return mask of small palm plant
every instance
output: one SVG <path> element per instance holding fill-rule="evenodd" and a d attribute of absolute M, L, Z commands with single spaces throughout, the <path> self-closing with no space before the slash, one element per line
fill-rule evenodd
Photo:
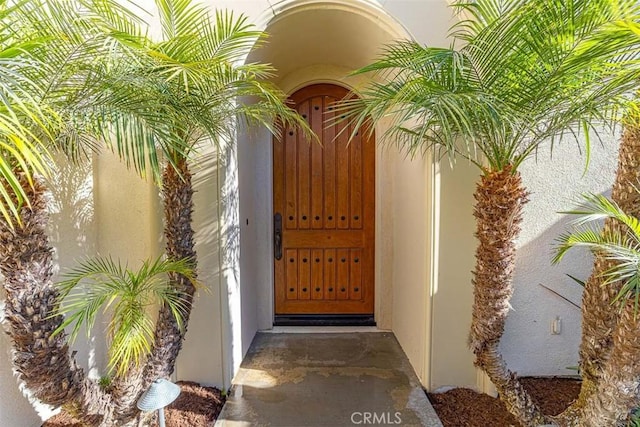
<path fill-rule="evenodd" d="M 584 196 L 585 203 L 579 210 L 567 212 L 581 216 L 574 223 L 574 228 L 560 236 L 554 262 L 559 262 L 570 249 L 577 247 L 587 247 L 597 255 L 611 262 L 610 267 L 602 272 L 602 286 L 607 287 L 615 286 L 617 293 L 610 304 L 617 305 L 620 313 L 618 323 L 611 334 L 612 346 L 608 360 L 603 363 L 602 378 L 607 380 L 597 383 L 597 390 L 589 396 L 583 409 L 582 420 L 586 426 L 618 425 L 630 417 L 638 403 L 636 393 L 629 393 L 629 390 L 636 390 L 640 380 L 640 315 L 640 218 L 627 214 L 614 202 L 601 195 L 588 194 Z M 602 220 L 615 221 L 621 227 L 606 227 L 600 230 Z"/>
<path fill-rule="evenodd" d="M 109 370 L 119 376 L 125 375 L 131 367 L 139 367 L 151 350 L 154 327 L 154 319 L 152 314 L 157 306 L 166 307 L 172 314 L 177 324 L 182 328 L 182 313 L 185 309 L 186 300 L 184 294 L 170 285 L 169 274 L 179 274 L 196 284 L 191 265 L 189 260 L 168 260 L 160 257 L 153 261 L 147 259 L 136 272 L 110 257 L 106 258 L 98 257 L 84 261 L 64 275 L 64 280 L 58 283 L 60 304 L 54 315 L 66 315 L 65 320 L 53 334 L 59 333 L 67 327 L 71 327 L 70 339 L 74 341 L 84 325 L 89 333 L 93 329 L 98 315 L 101 311 L 110 314 L 107 330 L 111 341 L 108 353 Z"/>

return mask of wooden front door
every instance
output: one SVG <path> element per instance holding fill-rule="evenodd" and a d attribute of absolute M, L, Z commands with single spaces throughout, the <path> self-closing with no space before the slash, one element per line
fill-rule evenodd
<path fill-rule="evenodd" d="M 274 184 L 275 278 L 275 315 L 310 314 L 374 314 L 374 291 L 375 141 L 361 131 L 349 142 L 349 131 L 341 132 L 345 124 L 327 125 L 333 117 L 333 104 L 348 94 L 347 89 L 329 84 L 317 84 L 298 90 L 291 98 L 298 112 L 307 119 L 322 144 L 310 141 L 294 130 L 285 129 L 282 140 L 274 140 Z"/>

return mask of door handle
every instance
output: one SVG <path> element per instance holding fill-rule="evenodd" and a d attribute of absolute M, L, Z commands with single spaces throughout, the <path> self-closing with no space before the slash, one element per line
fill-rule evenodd
<path fill-rule="evenodd" d="M 280 260 L 282 257 L 282 216 L 279 212 L 274 215 L 274 255 L 276 260 Z"/>

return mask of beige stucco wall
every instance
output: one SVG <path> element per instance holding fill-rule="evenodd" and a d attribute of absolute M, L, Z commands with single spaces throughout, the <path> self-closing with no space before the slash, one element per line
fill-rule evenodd
<path fill-rule="evenodd" d="M 391 246 L 393 250 L 393 259 L 385 261 L 392 263 L 392 330 L 424 385 L 429 383 L 428 345 L 430 329 L 430 305 L 431 291 L 430 287 L 432 268 L 432 250 L 431 245 L 432 231 L 430 227 L 432 211 L 431 192 L 433 181 L 432 162 L 430 158 L 425 159 L 417 158 L 413 160 L 397 153 L 393 153 L 393 197 L 390 212 L 393 218 L 393 230 Z"/>
<path fill-rule="evenodd" d="M 193 227 L 195 231 L 196 250 L 198 257 L 198 278 L 204 288 L 197 293 L 185 342 L 176 366 L 176 379 L 198 381 L 204 384 L 221 386 L 226 385 L 224 373 L 224 362 L 227 356 L 223 353 L 227 348 L 221 344 L 225 333 L 223 319 L 227 314 L 227 310 L 223 303 L 226 293 L 222 287 L 223 277 L 220 267 L 223 262 L 220 249 L 221 233 L 219 217 L 221 210 L 219 203 L 219 159 L 217 150 L 210 144 L 204 151 L 200 161 L 192 167 L 194 188 L 194 206 Z"/>
<path fill-rule="evenodd" d="M 475 245 L 472 194 L 479 171 L 459 160 L 454 170 L 429 158 L 409 160 L 392 147 L 377 149 L 376 200 L 376 318 L 379 328 L 393 331 L 425 386 L 431 389 L 451 385 L 481 388 L 466 342 L 470 321 L 472 296 L 471 275 Z M 194 224 L 200 279 L 207 289 L 198 294 L 185 344 L 177 363 L 176 378 L 227 387 L 256 330 L 272 328 L 271 136 L 263 129 L 239 129 L 237 151 L 207 147 L 200 162 L 194 166 Z M 564 275 L 565 271 L 585 278 L 591 266 L 588 256 L 578 254 L 558 267 L 549 267 L 549 244 L 567 219 L 555 213 L 559 209 L 572 207 L 571 198 L 581 190 L 603 192 L 610 188 L 615 160 L 615 139 L 607 138 L 603 147 L 594 144 L 590 173 L 583 175 L 577 146 L 568 144 L 556 148 L 552 159 L 542 150 L 538 162 L 528 161 L 522 168 L 523 177 L 532 194 L 525 215 L 516 272 L 513 308 L 502 345 L 506 360 L 516 371 L 526 374 L 565 374 L 564 366 L 575 365 L 580 315 L 536 283 L 543 282 L 578 302 L 580 292 Z M 288 93 L 311 82 L 337 82 L 356 88 L 363 80 L 345 78 L 346 72 L 373 59 L 379 46 L 402 34 L 431 45 L 446 46 L 450 17 L 446 0 L 345 1 L 215 1 L 207 3 L 247 13 L 262 28 L 273 29 L 272 50 L 263 57 L 282 69 L 275 82 Z M 94 159 L 93 168 L 78 172 L 77 183 L 69 175 L 60 180 L 86 190 L 80 198 L 60 185 L 58 198 L 65 202 L 53 210 L 51 234 L 59 266 L 70 267 L 78 256 L 97 254 L 119 256 L 134 265 L 161 252 L 161 206 L 156 185 L 138 178 L 109 154 Z M 0 387 L 5 398 L 0 404 L 0 425 L 23 426 L 38 425 L 39 417 L 19 391 L 6 360 L 8 345 L 4 336 L 0 338 Z M 97 335 L 94 340 L 77 342 L 78 359 L 97 376 L 104 368 L 104 340 Z M 331 28 L 333 37 L 322 39 L 322 31 L 304 40 L 319 42 L 303 50 L 291 32 L 316 29 Z M 563 318 L 563 332 L 556 337 L 549 334 L 549 321 L 557 315 Z M 316 9 L 303 20 L 299 10 L 292 6 L 312 6 Z M 384 134 L 384 124 L 375 130 L 378 135 Z M 287 24 L 283 17 L 296 18 Z"/>
<path fill-rule="evenodd" d="M 436 223 L 437 235 L 435 244 L 438 248 L 433 298 L 431 350 L 432 354 L 431 365 L 432 372 L 430 386 L 433 389 L 449 386 L 463 386 L 476 388 L 476 371 L 473 365 L 473 356 L 467 345 L 467 338 L 471 320 L 472 295 L 471 272 L 475 260 L 474 255 L 476 240 L 474 236 L 475 226 L 473 215 L 473 191 L 480 172 L 478 168 L 462 159 L 458 159 L 453 169 L 446 158 L 437 165 L 436 188 L 433 201 L 438 205 Z"/>

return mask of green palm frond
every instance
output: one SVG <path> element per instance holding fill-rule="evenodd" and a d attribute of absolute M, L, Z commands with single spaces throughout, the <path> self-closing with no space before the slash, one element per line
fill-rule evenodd
<path fill-rule="evenodd" d="M 147 57 L 139 69 L 130 71 L 133 75 L 142 74 L 142 79 L 156 79 L 155 90 L 161 90 L 164 108 L 153 109 L 165 115 L 170 134 L 182 136 L 184 145 L 166 156 L 174 161 L 179 157 L 184 157 L 203 140 L 218 142 L 235 140 L 238 119 L 250 125 L 264 125 L 272 132 L 277 134 L 283 126 L 298 127 L 308 134 L 313 134 L 305 121 L 287 105 L 285 94 L 267 81 L 274 75 L 275 71 L 270 65 L 258 63 L 244 63 L 247 56 L 264 38 L 264 34 L 248 23 L 246 16 L 236 16 L 230 12 L 216 11 L 213 17 L 207 8 L 192 0 L 156 0 L 163 31 L 162 40 L 151 43 L 146 47 Z"/>
<path fill-rule="evenodd" d="M 461 13 L 461 21 L 452 28 L 454 42 L 450 49 L 422 46 L 414 42 L 400 41 L 389 46 L 373 64 L 357 70 L 353 74 L 373 73 L 376 79 L 358 91 L 362 99 L 343 102 L 343 109 L 358 128 L 371 119 L 374 123 L 390 119 L 392 124 L 383 139 L 395 142 L 412 155 L 435 147 L 452 157 L 458 153 L 475 161 L 481 153 L 492 169 L 499 170 L 508 165 L 516 167 L 546 141 L 553 143 L 565 137 L 574 137 L 602 125 L 612 126 L 619 118 L 627 97 L 633 93 L 640 75 L 637 58 L 640 47 L 640 6 L 633 0 L 479 0 L 459 2 L 453 5 Z"/>
<path fill-rule="evenodd" d="M 581 216 L 572 223 L 574 228 L 558 237 L 555 255 L 552 262 L 558 263 L 570 249 L 577 247 L 584 247 L 599 253 L 606 259 L 613 261 L 613 267 L 604 272 L 604 286 L 616 282 L 622 282 L 621 290 L 612 302 L 622 304 L 632 298 L 635 302 L 637 315 L 640 295 L 640 221 L 635 217 L 626 214 L 612 201 L 601 195 L 584 194 L 585 203 L 578 209 L 567 213 Z M 623 225 L 623 229 L 602 230 L 599 226 L 603 219 L 612 219 Z"/>
<path fill-rule="evenodd" d="M 609 199 L 602 194 L 586 193 L 582 195 L 583 203 L 578 209 L 564 212 L 560 212 L 575 215 L 581 215 L 573 223 L 577 225 L 582 225 L 609 218 L 615 219 L 626 226 L 628 232 L 633 234 L 638 239 L 640 239 L 640 221 L 635 217 L 624 213 L 615 201 Z"/>
<path fill-rule="evenodd" d="M 308 124 L 287 105 L 285 95 L 268 81 L 276 72 L 267 64 L 243 63 L 249 52 L 263 40 L 263 34 L 248 23 L 246 17 L 221 11 L 212 16 L 207 8 L 194 0 L 158 0 L 157 4 L 163 31 L 163 38 L 157 42 L 148 37 L 148 26 L 137 16 L 142 13 L 133 3 L 114 0 L 64 0 L 53 2 L 22 0 L 8 4 L 6 0 L 0 0 L 0 213 L 6 220 L 18 218 L 20 206 L 28 202 L 23 182 L 32 182 L 34 174 L 46 175 L 50 150 L 59 149 L 77 162 L 105 144 L 142 176 L 150 175 L 159 181 L 162 160 L 172 162 L 188 156 L 202 139 L 214 141 L 234 141 L 238 120 L 265 125 L 276 134 L 283 125 L 299 127 L 311 135 Z M 239 101 L 241 97 L 253 100 L 249 105 Z"/>
<path fill-rule="evenodd" d="M 196 285 L 190 260 L 171 261 L 160 258 L 153 261 L 144 261 L 141 267 L 135 271 L 109 257 L 90 259 L 84 261 L 63 276 L 64 280 L 57 284 L 60 292 L 58 308 L 54 315 L 66 315 L 65 319 L 55 333 L 59 333 L 67 327 L 71 327 L 70 339 L 74 341 L 84 325 L 88 334 L 94 327 L 98 313 L 103 312 L 110 315 L 107 331 L 111 341 L 109 349 L 109 368 L 122 376 L 131 365 L 139 365 L 150 351 L 153 338 L 154 324 L 153 309 L 159 305 L 167 307 L 173 315 L 179 327 L 182 327 L 182 319 L 188 308 L 182 293 L 170 285 L 168 274 L 181 274 Z"/>
<path fill-rule="evenodd" d="M 156 4 L 159 12 L 159 17 L 163 32 L 163 38 L 168 40 L 187 35 L 197 32 L 198 23 L 208 15 L 207 8 L 190 0 L 156 0 Z"/>
<path fill-rule="evenodd" d="M 33 78 L 32 70 L 42 67 L 47 68 L 33 54 L 41 42 L 39 36 L 25 37 L 17 32 L 19 11 L 23 8 L 40 6 L 40 1 L 23 0 L 9 4 L 5 1 L 0 1 L 0 214 L 5 222 L 11 226 L 20 222 L 20 207 L 29 203 L 26 187 L 33 185 L 33 176 L 37 174 L 46 176 L 48 171 L 47 164 L 49 153 L 45 144 L 45 138 L 50 135 L 49 130 L 58 125 L 58 118 L 54 111 L 38 100 L 38 95 L 43 89 L 41 82 Z"/>
<path fill-rule="evenodd" d="M 168 99 L 166 81 L 151 72 L 158 63 L 147 54 L 151 41 L 146 37 L 147 29 L 136 13 L 123 7 L 119 2 L 112 0 L 65 0 L 46 7 L 23 10 L 23 19 L 33 31 L 45 38 L 37 52 L 41 60 L 48 65 L 46 69 L 37 70 L 35 76 L 45 86 L 41 93 L 41 100 L 52 106 L 60 114 L 63 124 L 50 141 L 51 145 L 62 150 L 74 160 L 78 160 L 99 149 L 101 141 L 141 175 L 146 176 L 149 170 L 157 181 L 160 176 L 160 155 L 172 152 L 183 152 L 183 121 L 175 116 L 179 108 L 166 108 L 170 104 L 176 104 L 176 99 Z"/>
<path fill-rule="evenodd" d="M 96 140 L 110 136 L 115 127 L 126 128 L 132 161 L 137 165 L 153 163 L 157 150 L 141 130 L 146 123 L 128 110 L 109 109 L 109 114 L 102 114 L 104 105 L 97 102 L 97 88 L 103 88 L 105 84 L 95 85 L 98 78 L 104 76 L 112 64 L 117 64 L 131 48 L 131 44 L 143 40 L 138 18 L 112 0 L 66 0 L 46 3 L 36 0 L 13 1 L 10 6 L 2 0 L 0 13 L 0 213 L 9 224 L 19 218 L 19 207 L 29 202 L 24 184 L 31 185 L 34 174 L 47 176 L 51 149 L 60 148 L 76 160 L 98 147 Z"/>

